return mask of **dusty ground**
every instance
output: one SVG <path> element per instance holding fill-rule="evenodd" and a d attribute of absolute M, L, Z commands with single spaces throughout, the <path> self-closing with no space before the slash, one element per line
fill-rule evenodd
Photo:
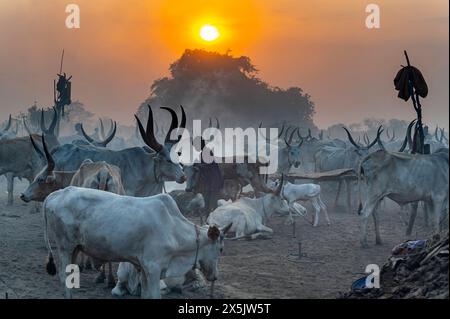
<path fill-rule="evenodd" d="M 371 245 L 368 249 L 361 249 L 358 241 L 359 231 L 357 214 L 339 210 L 330 212 L 331 226 L 326 226 L 322 220 L 319 228 L 314 228 L 304 219 L 297 219 L 297 237 L 293 239 L 292 226 L 285 225 L 285 218 L 276 216 L 267 224 L 275 231 L 273 239 L 253 241 L 227 241 L 220 263 L 220 279 L 216 285 L 216 297 L 233 298 L 336 298 L 340 291 L 347 291 L 351 283 L 361 276 L 367 264 L 384 264 L 393 246 L 406 239 L 404 220 L 395 206 L 383 210 L 380 214 L 383 245 L 375 247 L 372 225 L 369 230 Z M 45 270 L 45 262 L 47 251 L 44 245 L 41 214 L 30 214 L 31 204 L 22 203 L 17 196 L 27 183 L 16 182 L 15 203 L 10 207 L 6 206 L 5 180 L 1 177 L 0 182 L 0 298 L 4 298 L 7 291 L 10 298 L 62 298 L 62 288 L 57 277 L 50 277 Z M 96 274 L 92 271 L 81 273 L 81 288 L 74 292 L 74 298 L 112 298 L 110 291 L 105 285 L 92 283 Z M 193 292 L 172 293 L 165 298 L 207 298 L 207 289 Z M 422 238 L 428 233 L 423 226 L 423 221 L 419 218 L 417 222 L 413 237 Z M 303 252 L 307 254 L 300 263 L 290 256 L 298 252 L 298 241 L 302 242 Z"/>

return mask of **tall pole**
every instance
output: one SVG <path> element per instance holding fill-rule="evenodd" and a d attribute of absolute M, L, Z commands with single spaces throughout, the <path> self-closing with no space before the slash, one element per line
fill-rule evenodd
<path fill-rule="evenodd" d="M 62 74 L 63 65 L 64 57 L 64 49 L 63 49 L 61 58 L 60 69 L 59 74 Z"/>

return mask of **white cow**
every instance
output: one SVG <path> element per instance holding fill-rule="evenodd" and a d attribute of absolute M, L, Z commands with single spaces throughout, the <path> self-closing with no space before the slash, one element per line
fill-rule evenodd
<path fill-rule="evenodd" d="M 163 194 L 141 198 L 119 195 L 98 190 L 70 186 L 49 195 L 43 205 L 45 228 L 45 238 L 49 253 L 47 268 L 48 273 L 54 276 L 57 272 L 49 239 L 49 234 L 54 238 L 59 261 L 58 266 L 59 278 L 65 289 L 66 298 L 72 298 L 72 291 L 65 285 L 66 275 L 66 265 L 75 263 L 76 256 L 80 251 L 103 262 L 130 262 L 142 272 L 141 298 L 161 298 L 160 279 L 184 276 L 194 265 L 202 271 L 208 281 L 217 280 L 218 271 L 217 266 L 219 257 L 223 248 L 223 237 L 231 225 L 221 229 L 216 226 L 200 227 L 187 220 L 180 212 L 174 200 L 168 194 Z"/>
<path fill-rule="evenodd" d="M 310 201 L 315 211 L 314 223 L 313 226 L 317 228 L 319 221 L 320 211 L 323 211 L 328 225 L 330 225 L 330 220 L 327 211 L 327 207 L 321 199 L 320 195 L 321 193 L 321 189 L 320 185 L 310 183 L 306 184 L 294 184 L 287 182 L 284 186 L 282 192 L 282 196 L 286 199 L 290 206 L 292 211 L 298 213 L 298 205 L 295 205 L 297 201 Z"/>
<path fill-rule="evenodd" d="M 217 207 L 209 216 L 207 220 L 208 224 L 213 224 L 221 226 L 232 224 L 230 231 L 235 233 L 235 237 L 231 239 L 249 238 L 253 239 L 270 237 L 274 230 L 264 225 L 266 222 L 274 213 L 289 214 L 289 207 L 286 201 L 281 196 L 281 184 L 273 193 L 269 193 L 262 197 L 253 199 L 243 197 L 234 202 Z"/>

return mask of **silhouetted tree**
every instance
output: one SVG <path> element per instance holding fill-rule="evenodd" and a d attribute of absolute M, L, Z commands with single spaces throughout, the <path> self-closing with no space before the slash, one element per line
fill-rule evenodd
<path fill-rule="evenodd" d="M 171 76 L 156 80 L 151 87 L 151 95 L 139 108 L 140 117 L 145 118 L 147 110 L 146 105 L 176 107 L 181 104 L 186 108 L 191 118 L 206 120 L 210 117 L 217 116 L 223 122 L 231 125 L 256 126 L 262 121 L 266 126 L 286 120 L 292 124 L 299 125 L 316 129 L 313 123 L 314 105 L 309 95 L 304 93 L 301 88 L 295 87 L 284 89 L 277 87 L 272 87 L 257 77 L 257 70 L 248 57 L 234 57 L 228 53 L 223 54 L 201 50 L 186 50 L 180 59 L 171 64 L 169 70 Z"/>

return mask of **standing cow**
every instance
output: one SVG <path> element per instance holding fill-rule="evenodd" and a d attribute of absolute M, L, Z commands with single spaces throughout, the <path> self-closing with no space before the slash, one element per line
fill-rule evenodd
<path fill-rule="evenodd" d="M 183 276 L 194 267 L 199 267 L 208 281 L 216 281 L 218 274 L 218 260 L 223 248 L 223 236 L 229 228 L 220 229 L 215 226 L 200 227 L 187 220 L 180 212 L 174 200 L 169 195 L 164 194 L 143 198 L 124 196 L 101 191 L 70 186 L 49 195 L 43 205 L 45 229 L 45 238 L 49 254 L 47 269 L 49 274 L 54 275 L 58 272 L 61 283 L 64 287 L 66 298 L 72 298 L 72 290 L 66 286 L 66 266 L 75 262 L 74 257 L 80 251 L 103 262 L 129 262 L 142 272 L 141 298 L 161 298 L 160 279 Z M 50 236 L 54 238 L 58 259 L 58 266 L 56 266 L 51 245 L 49 240 Z M 120 277 L 116 289 L 122 289 Z"/>

